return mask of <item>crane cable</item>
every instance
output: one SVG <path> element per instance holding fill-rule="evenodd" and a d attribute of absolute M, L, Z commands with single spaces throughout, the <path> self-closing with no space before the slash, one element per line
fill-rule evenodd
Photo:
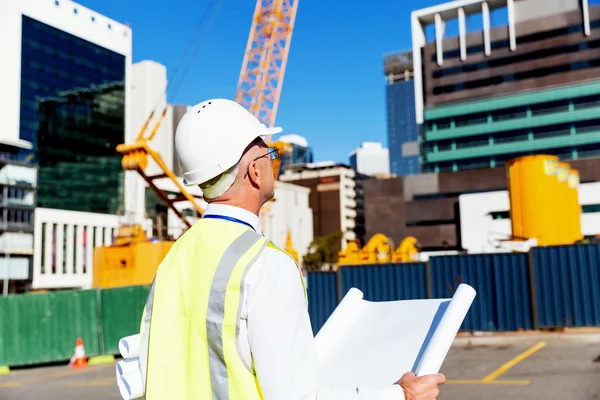
<path fill-rule="evenodd" d="M 157 95 L 155 104 L 148 117 L 146 124 L 148 124 L 160 105 L 163 95 L 166 96 L 171 81 L 174 80 L 187 54 L 191 48 L 198 34 L 203 26 L 208 15 L 212 12 L 209 22 L 198 39 L 197 44 L 191 59 L 188 60 L 183 74 L 176 89 L 180 87 L 181 83 L 187 74 L 205 39 L 208 34 L 213 23 L 222 5 L 223 0 L 218 0 L 217 7 L 211 10 L 216 0 L 210 0 L 201 14 L 192 33 L 189 38 L 183 51 L 174 67 L 173 71 L 167 78 L 167 82 L 164 88 Z M 132 200 L 135 208 L 137 202 L 137 190 L 134 191 Z M 165 100 L 163 115 L 166 111 L 169 103 Z M 130 215 L 125 218 L 134 220 L 136 216 Z M 143 131 L 139 134 L 143 136 Z"/>
<path fill-rule="evenodd" d="M 172 72 L 167 78 L 167 82 L 164 88 L 157 95 L 157 99 L 154 106 L 151 111 L 152 115 L 156 112 L 161 102 L 162 96 L 166 94 L 169 87 L 174 80 L 183 64 L 185 58 L 195 41 L 197 42 L 197 44 L 192 55 L 192 58 L 188 60 L 183 73 L 177 85 L 171 95 L 174 97 L 190 69 L 192 64 L 203 44 L 205 39 L 209 32 L 211 27 L 219 12 L 223 3 L 223 0 L 210 0 L 201 14 L 191 35 L 190 35 L 183 52 L 181 54 Z M 212 12 L 208 25 L 204 27 L 202 34 L 197 39 L 196 37 L 205 23 L 206 17 Z M 217 1 L 216 8 L 211 9 Z"/>

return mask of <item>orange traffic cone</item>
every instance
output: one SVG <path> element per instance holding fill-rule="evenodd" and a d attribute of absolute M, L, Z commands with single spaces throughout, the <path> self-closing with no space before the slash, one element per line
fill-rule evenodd
<path fill-rule="evenodd" d="M 76 345 L 73 358 L 71 360 L 69 366 L 73 369 L 82 369 L 87 367 L 87 358 L 86 358 L 84 346 L 82 338 L 77 338 Z"/>

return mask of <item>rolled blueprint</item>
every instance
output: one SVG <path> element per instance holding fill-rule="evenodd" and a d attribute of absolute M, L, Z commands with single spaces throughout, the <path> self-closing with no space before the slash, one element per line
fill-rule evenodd
<path fill-rule="evenodd" d="M 319 373 L 319 379 L 323 384 L 351 388 L 360 387 L 376 389 L 388 386 L 396 382 L 407 372 L 438 371 L 458 330 L 470 306 L 474 296 L 474 290 L 465 284 L 452 298 L 374 302 L 364 300 L 359 289 L 351 289 L 316 336 L 316 343 Z"/>
<path fill-rule="evenodd" d="M 447 354 L 476 295 L 476 291 L 471 287 L 465 284 L 460 284 L 446 310 L 440 320 L 430 340 L 416 369 L 415 374 L 419 376 L 438 373 Z"/>
<path fill-rule="evenodd" d="M 141 335 L 139 334 L 123 337 L 119 342 L 119 349 L 120 353 L 123 358 L 130 358 L 139 357 L 139 351 L 140 347 Z"/>
<path fill-rule="evenodd" d="M 344 332 L 349 331 L 349 329 L 354 322 L 354 316 L 359 313 L 362 308 L 363 293 L 359 290 L 355 288 L 351 288 L 347 293 L 328 319 L 317 335 L 318 339 L 316 343 L 318 354 L 325 358 L 329 354 L 336 353 L 333 349 L 339 342 L 337 336 L 338 332 Z"/>
<path fill-rule="evenodd" d="M 142 377 L 140 371 L 138 370 L 122 376 L 117 380 L 119 389 L 121 395 L 124 400 L 130 400 L 139 398 L 144 395 L 144 390 L 142 382 Z"/>
<path fill-rule="evenodd" d="M 126 375 L 134 371 L 139 371 L 140 366 L 139 365 L 139 357 L 124 359 L 116 363 L 116 370 L 117 380 L 121 376 Z"/>

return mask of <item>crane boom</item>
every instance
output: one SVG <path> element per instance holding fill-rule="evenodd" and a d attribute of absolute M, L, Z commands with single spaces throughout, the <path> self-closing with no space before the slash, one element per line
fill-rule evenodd
<path fill-rule="evenodd" d="M 242 105 L 268 127 L 274 126 L 292 35 L 299 0 L 257 0 L 256 6 L 238 83 L 235 101 Z"/>

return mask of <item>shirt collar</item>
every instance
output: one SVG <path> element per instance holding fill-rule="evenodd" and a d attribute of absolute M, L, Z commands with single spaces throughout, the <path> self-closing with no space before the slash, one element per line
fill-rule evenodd
<path fill-rule="evenodd" d="M 205 209 L 204 215 L 220 215 L 235 218 L 247 223 L 251 225 L 257 233 L 262 233 L 260 228 L 260 224 L 258 216 L 251 212 L 247 210 L 235 206 L 220 204 L 208 204 Z"/>

